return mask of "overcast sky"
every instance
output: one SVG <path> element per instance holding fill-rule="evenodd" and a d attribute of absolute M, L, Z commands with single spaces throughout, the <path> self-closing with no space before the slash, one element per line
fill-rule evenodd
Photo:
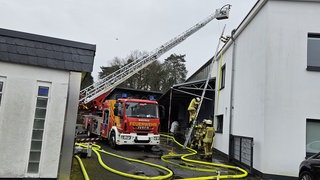
<path fill-rule="evenodd" d="M 53 37 L 93 44 L 97 46 L 93 72 L 92 76 L 96 79 L 101 66 L 109 66 L 112 59 L 115 57 L 126 58 L 133 50 L 145 51 L 149 52 L 157 48 L 174 37 L 179 35 L 223 6 L 227 4 L 231 4 L 230 16 L 228 20 L 214 20 L 174 48 L 163 55 L 159 59 L 161 62 L 171 54 L 185 54 L 186 64 L 188 72 L 187 78 L 191 75 L 214 55 L 222 29 L 226 24 L 226 29 L 225 34 L 230 34 L 231 30 L 237 28 L 238 26 L 258 0 L 0 0 L 0 27 L 6 29 L 14 30 Z"/>

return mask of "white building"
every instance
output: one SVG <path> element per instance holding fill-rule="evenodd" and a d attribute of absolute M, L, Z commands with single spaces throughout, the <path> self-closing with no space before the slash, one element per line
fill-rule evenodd
<path fill-rule="evenodd" d="M 0 140 L 1 144 L 0 149 L 0 178 L 58 178 L 65 179 L 69 178 L 73 153 L 74 135 L 81 78 L 81 72 L 92 72 L 93 60 L 95 52 L 95 45 L 81 43 L 31 34 L 2 29 L 0 29 Z"/>
<path fill-rule="evenodd" d="M 216 134 L 215 141 L 215 148 L 220 151 L 249 166 L 252 160 L 252 171 L 266 178 L 289 178 L 298 177 L 299 164 L 308 154 L 320 151 L 320 145 L 315 144 L 320 141 L 320 46 L 320 24 L 316 20 L 320 18 L 320 0 L 259 0 L 232 35 L 230 39 L 222 49 L 216 59 L 213 70 L 216 78 L 215 111 L 215 126 L 220 128 L 221 132 Z M 253 138 L 253 152 L 249 152 L 250 148 L 242 149 L 243 160 L 239 159 L 241 151 L 237 147 L 239 140 L 229 141 L 229 135 Z M 245 156 L 253 154 L 252 159 Z M 221 71 L 222 77 L 217 76 Z"/>

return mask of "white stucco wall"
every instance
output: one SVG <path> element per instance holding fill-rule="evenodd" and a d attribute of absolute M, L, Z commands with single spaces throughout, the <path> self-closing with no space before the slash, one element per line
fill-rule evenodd
<path fill-rule="evenodd" d="M 319 109 L 320 105 L 320 83 L 315 83 L 320 81 L 320 73 L 306 70 L 307 64 L 307 39 L 309 32 L 320 33 L 320 24 L 314 21 L 320 18 L 320 3 L 302 2 L 270 1 L 268 8 L 269 16 L 269 44 L 272 45 L 269 49 L 269 55 L 266 61 L 268 66 L 266 80 L 266 85 L 268 90 L 266 94 L 265 123 L 265 155 L 269 160 L 264 162 L 264 166 L 263 171 L 267 173 L 273 173 L 292 176 L 298 176 L 298 168 L 300 163 L 304 158 L 306 154 L 305 146 L 306 134 L 306 118 L 320 118 L 320 113 Z"/>
<path fill-rule="evenodd" d="M 260 170 L 263 165 L 263 161 L 267 158 L 263 155 L 264 147 L 264 130 L 265 113 L 264 109 L 265 105 L 265 94 L 267 90 L 265 86 L 266 67 L 266 57 L 268 57 L 267 49 L 268 43 L 267 45 L 268 37 L 265 35 L 268 34 L 268 26 L 266 22 L 268 18 L 265 9 L 261 9 L 261 10 L 242 32 L 239 37 L 235 40 L 236 44 L 235 53 L 235 63 L 234 86 L 234 107 L 231 134 L 241 136 L 250 137 L 254 137 L 253 162 L 254 168 Z"/>
<path fill-rule="evenodd" d="M 320 119 L 320 82 L 320 72 L 306 71 L 307 63 L 307 42 L 308 32 L 320 33 L 320 24 L 315 21 L 320 18 L 320 3 L 288 1 L 268 1 L 236 39 L 234 90 L 234 108 L 231 133 L 234 135 L 254 137 L 253 168 L 265 174 L 271 174 L 297 177 L 299 165 L 306 155 L 306 118 Z M 225 51 L 226 71 L 226 88 L 220 92 L 218 114 L 224 114 L 224 133 L 216 136 L 215 148 L 227 153 L 228 142 L 227 135 L 228 135 L 229 111 L 225 111 L 230 105 L 231 70 L 232 64 L 231 52 L 234 44 Z"/>
<path fill-rule="evenodd" d="M 254 162 L 254 168 L 261 169 L 263 156 L 262 153 L 263 149 L 262 147 L 264 140 L 264 111 L 265 81 L 265 62 L 264 60 L 267 55 L 265 45 L 267 41 L 267 37 L 263 35 L 268 32 L 266 23 L 265 23 L 267 16 L 262 10 L 242 32 L 240 36 L 235 41 L 235 45 L 234 43 L 225 50 L 223 54 L 223 64 L 226 64 L 226 83 L 225 88 L 220 91 L 219 98 L 216 97 L 217 101 L 219 99 L 218 109 L 216 115 L 223 114 L 224 116 L 223 129 L 223 134 L 217 134 L 215 141 L 215 148 L 227 154 L 228 154 L 229 143 L 229 134 L 240 136 L 253 137 L 255 142 L 254 149 Z M 234 107 L 232 121 L 232 128 L 230 131 L 230 102 L 233 50 L 235 50 L 234 61 L 235 61 L 234 88 Z"/>
<path fill-rule="evenodd" d="M 0 76 L 5 77 L 6 79 L 0 111 L 0 140 L 1 144 L 0 149 L 0 177 L 13 177 L 13 178 L 30 176 L 46 178 L 56 178 L 58 169 L 65 111 L 69 76 L 69 71 L 64 71 L 41 68 L 39 67 L 0 62 Z M 27 174 L 27 170 L 31 139 L 38 87 L 38 82 L 50 83 L 49 95 L 43 140 L 40 164 L 39 174 L 33 175 Z"/>
<path fill-rule="evenodd" d="M 224 143 L 229 141 L 229 118 L 230 120 L 229 112 L 230 96 L 231 86 L 226 83 L 230 83 L 231 79 L 231 70 L 232 66 L 231 62 L 232 58 L 232 49 L 231 47 L 231 51 L 227 51 L 221 55 L 220 54 L 217 61 L 215 61 L 215 62 L 213 70 L 215 71 L 213 76 L 217 76 L 217 72 L 219 73 L 218 77 L 216 81 L 216 88 L 219 89 L 221 83 L 220 72 L 219 72 L 222 66 L 225 66 L 225 87 L 219 91 L 216 92 L 215 101 L 217 102 L 215 108 L 215 115 L 223 115 L 223 132 L 221 133 L 217 132 L 215 136 L 215 142 L 214 144 L 215 148 L 222 152 L 226 154 L 228 154 L 228 150 L 229 146 L 228 143 Z M 214 122 L 215 129 L 217 129 L 217 121 Z"/>

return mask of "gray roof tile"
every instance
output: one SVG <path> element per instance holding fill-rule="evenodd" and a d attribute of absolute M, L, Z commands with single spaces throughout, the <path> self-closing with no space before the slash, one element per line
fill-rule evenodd
<path fill-rule="evenodd" d="M 8 43 L 7 48 L 7 52 L 12 53 L 17 53 L 16 46 L 15 46 L 11 44 L 9 45 Z"/>
<path fill-rule="evenodd" d="M 8 46 L 4 44 L 0 44 L 0 51 L 5 52 L 7 52 L 7 48 Z"/>
<path fill-rule="evenodd" d="M 66 61 L 72 61 L 72 55 L 67 53 L 64 53 L 63 55 L 63 59 Z"/>
<path fill-rule="evenodd" d="M 69 61 L 65 61 L 65 68 L 67 68 L 73 70 L 74 68 L 74 64 L 77 64 Z"/>
<path fill-rule="evenodd" d="M 26 60 L 26 64 L 35 65 L 37 65 L 37 58 L 34 56 L 27 56 Z"/>
<path fill-rule="evenodd" d="M 82 63 L 73 63 L 74 66 L 72 66 L 76 69 L 80 68 L 81 70 L 83 65 Z"/>
<path fill-rule="evenodd" d="M 51 67 L 58 67 L 57 63 L 58 61 L 57 60 L 49 59 L 47 61 L 47 65 Z"/>
<path fill-rule="evenodd" d="M 37 63 L 39 66 L 46 67 L 48 65 L 47 60 L 46 58 L 38 57 L 37 58 Z M 53 68 L 55 68 L 54 66 Z"/>
<path fill-rule="evenodd" d="M 23 54 L 27 55 L 28 53 L 27 52 L 27 48 L 23 46 L 17 46 L 17 51 L 19 54 Z"/>
<path fill-rule="evenodd" d="M 56 61 L 56 67 L 59 69 L 66 69 L 66 65 L 65 67 L 66 61 Z M 72 70 L 74 69 L 70 69 L 68 70 Z"/>
<path fill-rule="evenodd" d="M 36 52 L 35 51 L 36 49 L 29 47 L 27 47 L 27 54 L 31 56 L 36 56 Z"/>
<path fill-rule="evenodd" d="M 95 54 L 96 47 L 94 45 L 71 41 L 59 39 L 43 36 L 20 32 L 2 29 L 0 27 L 0 61 L 4 61 L 23 64 L 36 65 L 49 68 L 61 69 L 66 70 L 91 72 L 93 67 L 93 62 Z"/>
<path fill-rule="evenodd" d="M 9 60 L 9 53 L 7 52 L 0 52 L 0 60 L 7 61 Z"/>
<path fill-rule="evenodd" d="M 80 56 L 75 54 L 72 54 L 72 60 L 73 62 L 77 62 L 80 61 Z"/>

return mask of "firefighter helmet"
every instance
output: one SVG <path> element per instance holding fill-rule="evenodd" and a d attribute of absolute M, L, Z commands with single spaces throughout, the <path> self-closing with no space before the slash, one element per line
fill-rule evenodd
<path fill-rule="evenodd" d="M 206 120 L 203 120 L 204 123 L 208 125 L 212 125 L 212 120 L 204 119 Z"/>

